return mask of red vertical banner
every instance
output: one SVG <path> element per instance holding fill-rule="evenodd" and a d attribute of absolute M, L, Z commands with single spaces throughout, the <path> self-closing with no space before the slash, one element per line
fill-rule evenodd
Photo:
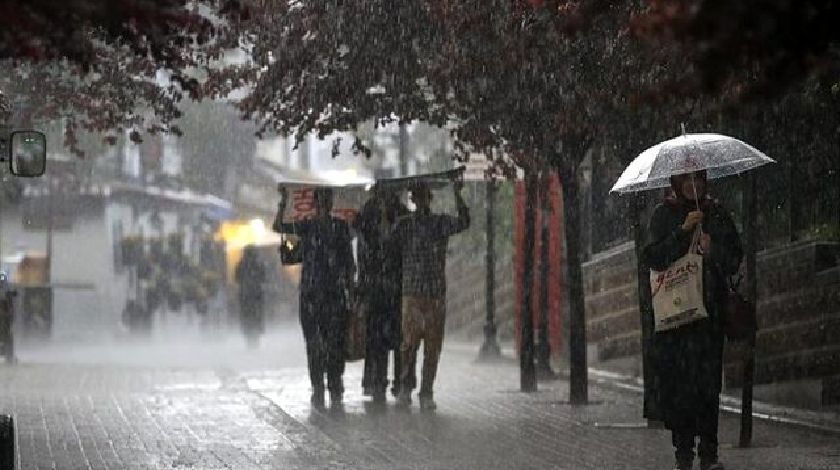
<path fill-rule="evenodd" d="M 563 339 L 563 300 L 565 293 L 563 253 L 563 211 L 561 186 L 556 175 L 552 174 L 548 181 L 541 189 L 539 200 L 543 200 L 544 190 L 548 190 L 548 244 L 549 269 L 548 274 L 548 317 L 549 341 L 553 357 L 560 357 L 565 345 Z M 520 180 L 515 183 L 514 200 L 514 244 L 513 257 L 515 289 L 514 318 L 514 338 L 517 351 L 519 347 L 524 294 L 522 282 L 524 277 L 524 228 L 526 201 L 525 181 Z M 536 329 L 540 325 L 541 299 L 540 292 L 542 284 L 541 267 L 543 209 L 537 206 L 534 219 L 536 236 L 534 250 L 532 298 L 533 323 Z"/>

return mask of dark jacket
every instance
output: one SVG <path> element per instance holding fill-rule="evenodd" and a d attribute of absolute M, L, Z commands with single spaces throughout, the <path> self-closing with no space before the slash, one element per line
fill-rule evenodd
<path fill-rule="evenodd" d="M 722 321 L 723 307 L 727 294 L 727 277 L 737 273 L 742 257 L 742 246 L 735 226 L 726 210 L 716 201 L 707 198 L 700 206 L 704 214 L 702 229 L 711 236 L 711 253 L 704 258 L 703 279 L 705 305 L 710 317 L 672 330 L 656 333 L 653 340 L 654 364 L 658 385 L 658 399 L 665 423 L 671 429 L 691 419 L 699 404 L 717 400 L 721 390 L 723 336 Z M 692 233 L 686 233 L 680 228 L 687 214 L 696 208 L 694 203 L 676 199 L 669 199 L 655 209 L 649 226 L 651 243 L 645 247 L 643 254 L 646 266 L 659 272 L 687 253 L 691 243 Z"/>
<path fill-rule="evenodd" d="M 356 268 L 353 258 L 350 232 L 347 222 L 331 216 L 328 220 L 320 221 L 314 218 L 287 223 L 276 223 L 273 228 L 277 233 L 286 233 L 298 235 L 301 240 L 303 257 L 300 290 L 302 298 L 311 298 L 319 303 L 324 302 L 331 303 L 344 297 L 343 291 L 353 279 L 348 279 Z"/>
<path fill-rule="evenodd" d="M 367 337 L 370 346 L 380 349 L 395 349 L 399 347 L 400 337 L 400 324 L 402 288 L 402 256 L 400 246 L 396 241 L 385 236 L 381 225 L 395 222 L 397 218 L 408 213 L 407 209 L 401 203 L 393 209 L 386 222 L 381 221 L 381 212 L 380 201 L 371 198 L 363 207 L 355 223 L 355 228 L 360 235 L 358 247 L 359 271 L 359 292 L 363 299 L 368 322 Z"/>
<path fill-rule="evenodd" d="M 240 289 L 239 291 L 241 300 L 246 301 L 250 300 L 259 301 L 262 299 L 263 291 L 263 286 L 266 276 L 265 268 L 260 261 L 256 252 L 246 249 L 241 260 L 238 264 L 235 271 L 235 277 Z"/>
<path fill-rule="evenodd" d="M 237 266 L 235 273 L 236 280 L 239 285 L 240 317 L 241 325 L 246 332 L 264 332 L 263 303 L 263 286 L 266 276 L 266 270 L 256 251 L 250 248 L 246 248 L 242 259 Z"/>

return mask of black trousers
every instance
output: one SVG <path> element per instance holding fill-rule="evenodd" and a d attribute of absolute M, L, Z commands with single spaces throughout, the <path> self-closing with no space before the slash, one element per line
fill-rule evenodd
<path fill-rule="evenodd" d="M 306 347 L 308 367 L 313 393 L 322 393 L 324 389 L 324 375 L 327 379 L 327 389 L 332 393 L 340 393 L 344 392 L 343 375 L 345 368 L 345 348 L 347 321 L 347 314 L 343 303 L 339 299 L 323 298 L 316 296 L 301 295 L 300 316 Z"/>
<path fill-rule="evenodd" d="M 716 462 L 718 458 L 718 433 L 719 411 L 719 398 L 706 400 L 704 404 L 698 404 L 693 417 L 679 420 L 672 427 L 672 443 L 675 448 L 675 455 L 678 463 L 683 467 L 689 468 L 694 459 L 695 440 L 699 436 L 699 444 L 697 452 L 702 464 L 710 464 Z"/>

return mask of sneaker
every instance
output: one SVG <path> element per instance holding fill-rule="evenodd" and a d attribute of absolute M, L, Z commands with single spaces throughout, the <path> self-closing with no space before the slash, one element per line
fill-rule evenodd
<path fill-rule="evenodd" d="M 701 470 L 724 470 L 724 466 L 719 462 L 715 462 L 710 464 L 705 464 L 701 463 Z"/>
<path fill-rule="evenodd" d="M 437 405 L 436 404 L 431 396 L 425 397 L 420 397 L 419 403 L 421 410 L 426 411 L 433 411 L 437 409 Z"/>

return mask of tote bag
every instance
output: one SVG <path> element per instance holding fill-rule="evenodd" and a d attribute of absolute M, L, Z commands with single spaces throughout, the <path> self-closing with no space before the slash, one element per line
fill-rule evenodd
<path fill-rule="evenodd" d="M 709 317 L 703 299 L 703 257 L 698 252 L 697 248 L 700 232 L 699 228 L 694 232 L 688 253 L 674 262 L 664 271 L 651 270 L 650 275 L 651 288 L 656 332 L 670 330 Z"/>

